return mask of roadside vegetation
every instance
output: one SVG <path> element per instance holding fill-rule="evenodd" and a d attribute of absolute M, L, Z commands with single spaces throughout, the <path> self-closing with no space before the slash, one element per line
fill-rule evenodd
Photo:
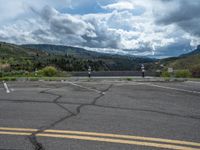
<path fill-rule="evenodd" d="M 147 63 L 155 60 L 146 58 L 142 58 L 123 56 L 117 55 L 103 54 L 95 52 L 90 52 L 83 49 L 64 46 L 42 45 L 34 45 L 37 47 L 26 46 L 22 46 L 1 42 L 0 43 L 0 78 L 4 77 L 8 77 L 8 79 L 20 77 L 38 78 L 45 77 L 63 77 L 70 76 L 70 72 L 83 71 L 87 71 L 90 65 L 93 71 L 98 71 L 129 70 L 129 69 L 134 70 L 140 70 L 139 63 Z M 54 48 L 58 50 L 59 51 L 55 51 Z"/>
<path fill-rule="evenodd" d="M 63 53 L 53 53 L 48 51 L 54 48 L 48 45 L 48 49 L 44 51 L 37 49 L 29 48 L 12 44 L 4 43 L 0 42 L 0 80 L 15 80 L 18 78 L 27 78 L 31 80 L 38 80 L 44 78 L 48 80 L 57 78 L 62 78 L 70 76 L 70 72 L 77 71 L 87 71 L 89 65 L 95 71 L 121 71 L 128 70 L 141 71 L 141 63 L 145 64 L 145 70 L 148 71 L 156 72 L 158 76 L 164 77 L 189 78 L 200 78 L 200 54 L 196 53 L 194 55 L 186 56 L 178 58 L 171 58 L 160 60 L 159 62 L 155 60 L 151 60 L 147 58 L 142 58 L 114 55 L 99 54 L 97 53 L 84 52 L 83 50 L 70 48 L 65 47 L 55 47 L 58 48 L 64 48 L 61 49 Z M 175 71 L 172 75 L 166 71 L 168 67 L 172 67 Z M 65 52 L 62 50 L 66 48 L 67 48 Z M 164 66 L 160 67 L 161 63 Z M 132 79 L 127 78 L 128 81 Z M 77 52 L 74 54 L 71 52 Z M 155 71 L 160 70 L 157 72 Z"/>

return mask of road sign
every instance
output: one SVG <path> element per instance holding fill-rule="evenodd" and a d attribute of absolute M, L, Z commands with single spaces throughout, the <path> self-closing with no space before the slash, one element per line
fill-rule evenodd
<path fill-rule="evenodd" d="M 168 72 L 171 73 L 173 73 L 173 68 L 168 68 Z"/>

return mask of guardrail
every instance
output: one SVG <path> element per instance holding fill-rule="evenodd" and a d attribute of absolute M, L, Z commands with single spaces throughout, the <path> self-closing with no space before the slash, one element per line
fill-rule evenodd
<path fill-rule="evenodd" d="M 91 73 L 91 76 L 142 76 L 142 72 L 138 71 L 97 71 L 97 72 L 95 71 Z M 86 71 L 84 72 L 71 72 L 71 75 L 74 76 L 88 76 L 88 72 Z M 146 71 L 145 74 L 145 76 L 156 76 L 156 72 L 152 72 Z"/>

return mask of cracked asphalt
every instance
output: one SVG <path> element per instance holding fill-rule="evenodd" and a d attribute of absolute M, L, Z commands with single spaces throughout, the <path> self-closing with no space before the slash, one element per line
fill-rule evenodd
<path fill-rule="evenodd" d="M 11 89 L 11 93 L 6 93 L 2 83 L 0 86 L 0 127 L 38 129 L 29 135 L 22 136 L 9 134 L 0 134 L 0 150 L 90 150 L 124 150 L 143 149 L 147 150 L 154 149 L 166 149 L 163 147 L 151 147 L 143 145 L 125 144 L 108 142 L 63 138 L 55 138 L 38 136 L 36 135 L 41 134 L 50 129 L 54 130 L 77 131 L 114 134 L 121 135 L 128 135 L 166 139 L 186 141 L 200 143 L 200 82 L 146 82 L 122 81 L 118 82 L 112 81 L 100 80 L 98 81 L 81 81 L 71 82 L 65 81 L 61 82 L 57 81 L 47 82 L 48 81 L 22 82 L 11 82 L 7 83 L 9 88 Z"/>

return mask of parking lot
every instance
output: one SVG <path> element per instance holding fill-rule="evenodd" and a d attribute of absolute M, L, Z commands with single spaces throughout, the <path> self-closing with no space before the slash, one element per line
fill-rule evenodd
<path fill-rule="evenodd" d="M 77 80 L 71 81 L 23 81 L 7 82 L 10 93 L 7 93 L 2 82 L 0 86 L 0 150 L 94 150 L 124 150 L 143 149 L 147 150 L 156 149 L 166 149 L 195 150 L 200 149 L 200 82 L 191 81 L 181 82 L 143 82 L 101 79 L 103 80 L 81 81 Z"/>

